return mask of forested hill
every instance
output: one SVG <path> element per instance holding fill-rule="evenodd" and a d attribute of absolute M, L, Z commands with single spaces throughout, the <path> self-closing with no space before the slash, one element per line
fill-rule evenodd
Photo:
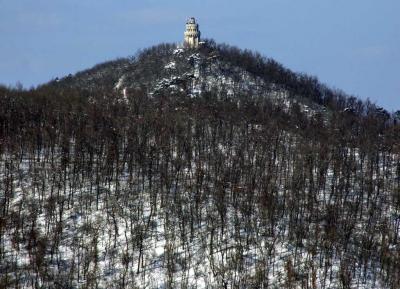
<path fill-rule="evenodd" d="M 398 116 L 371 104 L 327 87 L 312 77 L 294 73 L 272 60 L 255 53 L 209 42 L 199 50 L 181 49 L 169 43 L 143 50 L 133 57 L 105 63 L 83 72 L 52 81 L 30 91 L 0 87 L 0 288 L 372 288 L 400 288 L 400 128 Z"/>
<path fill-rule="evenodd" d="M 136 55 L 128 58 L 122 58 L 97 65 L 92 68 L 60 79 L 56 78 L 47 85 L 59 88 L 74 88 L 91 91 L 101 89 L 109 93 L 115 89 L 132 88 L 145 90 L 147 93 L 161 87 L 166 88 L 177 85 L 188 94 L 207 92 L 218 90 L 218 98 L 224 97 L 245 94 L 247 98 L 261 95 L 272 98 L 278 94 L 293 100 L 334 110 L 341 111 L 346 110 L 360 115 L 375 113 L 385 117 L 389 117 L 389 113 L 383 109 L 369 102 L 362 101 L 339 90 L 332 89 L 321 83 L 315 77 L 293 72 L 274 60 L 249 50 L 242 50 L 236 47 L 223 44 L 217 44 L 212 40 L 207 40 L 205 44 L 198 50 L 183 49 L 177 48 L 176 44 L 162 44 L 139 51 Z"/>

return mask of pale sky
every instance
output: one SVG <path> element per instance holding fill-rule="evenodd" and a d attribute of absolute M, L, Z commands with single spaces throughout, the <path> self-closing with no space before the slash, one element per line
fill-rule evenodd
<path fill-rule="evenodd" d="M 197 0 L 193 1 L 173 0 L 166 1 L 140 0 L 0 0 L 0 84 L 13 85 L 18 81 L 27 87 L 88 68 L 98 63 L 135 54 L 136 50 L 163 42 L 182 42 L 185 21 L 188 16 L 197 17 L 203 37 L 260 52 L 264 56 L 271 57 L 292 70 L 316 76 L 324 83 L 364 99 L 369 99 L 391 111 L 400 110 L 400 0 L 261 0 L 247 1 L 225 0 Z"/>

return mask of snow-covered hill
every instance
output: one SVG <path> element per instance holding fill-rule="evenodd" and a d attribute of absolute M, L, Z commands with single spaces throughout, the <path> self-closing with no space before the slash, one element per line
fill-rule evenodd
<path fill-rule="evenodd" d="M 127 95 L 130 90 L 141 90 L 151 96 L 159 94 L 172 94 L 177 93 L 184 94 L 190 97 L 195 97 L 205 93 L 210 93 L 221 99 L 227 98 L 236 99 L 239 103 L 241 98 L 268 98 L 271 102 L 278 103 L 289 110 L 294 103 L 310 115 L 325 111 L 325 107 L 310 100 L 307 94 L 291 92 L 284 84 L 268 79 L 263 75 L 249 71 L 244 67 L 228 60 L 220 56 L 218 49 L 214 48 L 203 49 L 199 51 L 184 49 L 174 45 L 165 45 L 148 49 L 134 57 L 113 61 L 98 65 L 91 69 L 53 81 L 49 84 L 58 87 L 74 87 L 87 90 L 97 90 L 102 89 L 110 95 L 112 88 L 117 92 L 123 101 L 128 101 Z"/>
<path fill-rule="evenodd" d="M 145 50 L 134 57 L 105 63 L 83 72 L 53 81 L 35 90 L 27 91 L 0 89 L 0 288 L 331 288 L 400 288 L 400 128 L 384 111 L 321 85 L 313 78 L 292 73 L 276 63 L 252 53 L 212 44 L 199 50 L 189 50 L 170 45 L 162 45 Z"/>

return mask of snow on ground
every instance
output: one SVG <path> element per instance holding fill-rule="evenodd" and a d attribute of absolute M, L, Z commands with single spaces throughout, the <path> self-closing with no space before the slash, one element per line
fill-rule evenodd
<path fill-rule="evenodd" d="M 184 231 L 191 227 L 186 223 L 184 215 L 189 213 L 192 207 L 189 201 L 191 192 L 182 191 L 181 195 L 172 197 L 184 206 L 178 207 L 159 199 L 155 200 L 148 191 L 149 185 L 147 180 L 144 184 L 140 177 L 129 180 L 128 176 L 122 175 L 117 184 L 113 182 L 99 187 L 100 197 L 97 202 L 94 198 L 97 192 L 88 186 L 77 189 L 72 187 L 72 180 L 67 181 L 67 187 L 51 192 L 49 183 L 44 183 L 44 195 L 34 186 L 36 182 L 51 174 L 56 178 L 61 177 L 47 164 L 38 162 L 29 165 L 26 159 L 20 165 L 19 174 L 24 177 L 14 180 L 14 194 L 10 206 L 14 212 L 24 207 L 23 214 L 34 214 L 26 219 L 25 230 L 37 230 L 37 236 L 51 236 L 61 227 L 57 248 L 48 273 L 64 276 L 74 267 L 79 271 L 85 267 L 96 275 L 99 288 L 113 288 L 115 283 L 124 280 L 141 288 L 167 288 L 171 283 L 174 288 L 218 288 L 215 284 L 221 284 L 223 273 L 230 280 L 240 280 L 244 275 L 253 278 L 262 270 L 268 277 L 270 288 L 281 288 L 285 282 L 286 270 L 288 263 L 297 268 L 298 278 L 313 279 L 307 275 L 301 275 L 301 271 L 310 272 L 310 265 L 315 271 L 315 278 L 318 288 L 339 288 L 340 270 L 339 256 L 333 257 L 329 262 L 330 278 L 322 277 L 327 275 L 322 268 L 318 252 L 311 253 L 306 246 L 295 249 L 288 237 L 287 220 L 281 219 L 277 226 L 281 230 L 274 236 L 263 235 L 254 236 L 247 240 L 246 224 L 241 224 L 238 231 L 237 220 L 246 220 L 244 216 L 233 207 L 228 207 L 224 233 L 217 224 L 214 236 L 210 235 L 211 227 L 216 225 L 209 221 L 216 205 L 213 200 L 209 200 L 209 205 L 201 208 L 199 221 L 193 225 L 193 230 Z M 10 229 L 2 238 L 6 249 L 4 262 L 15 261 L 20 273 L 32 276 L 28 269 L 32 262 L 33 254 L 26 245 L 14 245 L 16 230 Z M 65 194 L 65 205 L 58 204 L 54 216 L 44 204 L 43 200 L 51 198 L 51 194 Z M 361 283 L 352 284 L 351 288 L 385 288 L 379 281 L 371 278 Z M 84 283 L 89 276 L 76 276 L 77 287 Z M 193 176 L 195 166 L 184 171 L 189 181 Z M 320 202 L 329 202 L 329 196 L 322 194 L 318 197 Z M 245 268 L 237 267 L 237 257 L 244 261 Z M 228 149 L 222 144 L 218 144 L 218 149 L 225 154 Z M 75 190 L 73 199 L 68 199 L 69 190 Z M 85 264 L 78 263 L 81 258 L 92 260 Z M 24 287 L 31 288 L 28 276 Z M 188 210 L 176 214 L 178 209 Z M 175 217 L 183 214 L 180 219 Z"/>
<path fill-rule="evenodd" d="M 176 63 L 173 61 L 170 62 L 166 65 L 163 67 L 166 69 L 175 69 L 176 67 Z"/>

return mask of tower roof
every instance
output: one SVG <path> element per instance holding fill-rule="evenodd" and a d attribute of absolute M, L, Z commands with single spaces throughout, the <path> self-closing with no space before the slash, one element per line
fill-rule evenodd
<path fill-rule="evenodd" d="M 196 21 L 194 17 L 190 17 L 189 19 L 188 17 L 187 24 L 196 24 Z"/>

